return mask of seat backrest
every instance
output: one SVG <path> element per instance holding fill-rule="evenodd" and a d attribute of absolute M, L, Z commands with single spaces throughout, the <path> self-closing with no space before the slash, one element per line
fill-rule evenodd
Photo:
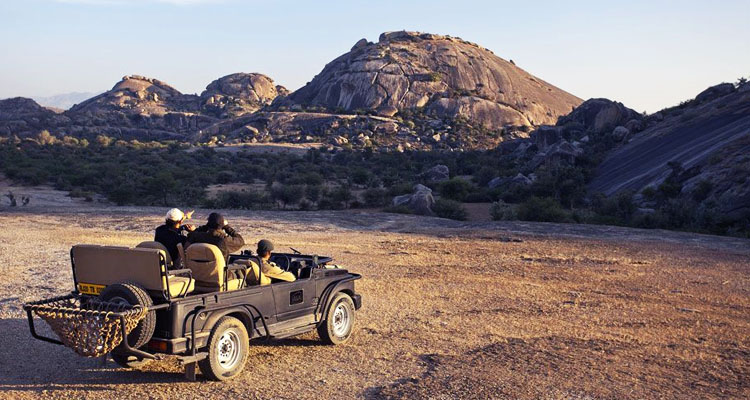
<path fill-rule="evenodd" d="M 248 286 L 259 285 L 267 285 L 271 283 L 271 279 L 264 274 L 258 264 L 254 261 L 250 259 L 239 261 L 237 262 L 248 266 L 247 277 L 246 281 Z"/>
<path fill-rule="evenodd" d="M 175 268 L 184 268 L 185 252 L 184 248 L 181 242 L 177 244 L 178 255 L 178 259 L 174 261 Z"/>
<path fill-rule="evenodd" d="M 173 266 L 173 259 L 172 261 L 168 249 L 163 244 L 157 241 L 145 241 L 138 244 L 135 248 L 143 248 L 158 249 L 164 251 L 166 257 L 166 261 L 168 266 Z"/>
<path fill-rule="evenodd" d="M 138 284 L 147 290 L 166 291 L 166 282 L 163 276 L 166 266 L 167 253 L 163 250 L 150 248 L 131 248 L 115 246 L 83 245 L 74 245 L 71 251 L 71 255 L 74 267 L 75 278 L 81 292 L 96 294 L 106 286 L 115 283 L 132 282 Z M 86 286 L 88 290 L 81 289 Z"/>
<path fill-rule="evenodd" d="M 195 243 L 189 245 L 185 250 L 184 266 L 192 271 L 192 275 L 195 280 L 196 291 L 220 291 L 224 289 L 224 277 L 226 264 L 223 255 L 217 246 L 204 243 Z"/>

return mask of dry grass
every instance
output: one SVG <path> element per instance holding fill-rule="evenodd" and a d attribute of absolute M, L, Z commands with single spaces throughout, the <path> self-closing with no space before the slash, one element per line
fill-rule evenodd
<path fill-rule="evenodd" d="M 352 341 L 340 347 L 321 346 L 314 334 L 273 342 L 254 342 L 249 367 L 237 380 L 227 383 L 185 382 L 175 359 L 149 365 L 142 371 L 127 371 L 76 356 L 70 350 L 30 339 L 18 302 L 62 293 L 71 288 L 67 251 L 74 242 L 131 245 L 150 237 L 152 227 L 161 221 L 162 209 L 78 210 L 50 216 L 40 213 L 0 213 L 0 272 L 4 277 L 0 295 L 0 396 L 15 398 L 447 398 L 745 398 L 750 396 L 750 281 L 748 241 L 687 234 L 639 231 L 617 228 L 514 223 L 471 224 L 387 214 L 327 213 L 231 213 L 228 218 L 250 242 L 266 236 L 279 245 L 333 256 L 342 264 L 365 277 L 357 283 L 364 302 Z"/>

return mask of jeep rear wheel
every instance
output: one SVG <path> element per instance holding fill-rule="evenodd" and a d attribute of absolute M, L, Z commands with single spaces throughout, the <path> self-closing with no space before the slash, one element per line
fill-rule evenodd
<path fill-rule="evenodd" d="M 124 283 L 120 283 L 107 286 L 98 297 L 103 301 L 119 304 L 138 305 L 144 307 L 152 307 L 153 303 L 149 295 L 138 284 Z M 133 348 L 139 348 L 147 343 L 153 335 L 155 329 L 156 317 L 155 311 L 149 311 L 141 322 L 140 321 L 136 327 L 128 333 L 128 344 Z M 116 328 L 120 329 L 119 323 Z"/>
<path fill-rule="evenodd" d="M 320 338 L 326 343 L 336 345 L 341 344 L 347 341 L 351 335 L 355 319 L 355 308 L 351 297 L 344 293 L 338 292 L 334 297 L 329 306 L 326 319 L 318 326 L 317 330 Z"/>
<path fill-rule="evenodd" d="M 233 317 L 225 316 L 218 321 L 212 330 L 209 338 L 208 347 L 208 356 L 199 362 L 199 367 L 202 373 L 209 379 L 221 381 L 231 379 L 243 370 L 248 357 L 249 347 L 249 340 L 247 331 L 242 322 Z"/>

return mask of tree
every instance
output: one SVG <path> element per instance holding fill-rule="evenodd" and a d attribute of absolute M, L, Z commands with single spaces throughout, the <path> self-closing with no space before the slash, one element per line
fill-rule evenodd
<path fill-rule="evenodd" d="M 303 197 L 305 193 L 305 188 L 301 185 L 274 185 L 271 190 L 271 194 L 273 199 L 281 202 L 284 209 L 289 205 L 297 204 Z"/>

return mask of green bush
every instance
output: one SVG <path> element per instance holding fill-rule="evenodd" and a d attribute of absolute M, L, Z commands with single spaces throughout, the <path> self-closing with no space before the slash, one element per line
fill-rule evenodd
<path fill-rule="evenodd" d="M 517 211 L 518 215 L 518 219 L 526 221 L 553 222 L 571 222 L 572 220 L 571 216 L 562 207 L 557 201 L 551 198 L 541 198 L 533 196 L 519 205 Z"/>
<path fill-rule="evenodd" d="M 384 189 L 380 188 L 371 188 L 363 191 L 363 200 L 365 205 L 371 207 L 380 207 L 388 204 L 388 200 L 387 193 Z"/>
<path fill-rule="evenodd" d="M 433 212 L 439 217 L 463 221 L 467 219 L 468 215 L 466 210 L 461 203 L 453 200 L 442 199 L 438 199 L 432 207 Z"/>
<path fill-rule="evenodd" d="M 445 198 L 458 201 L 463 201 L 466 197 L 475 187 L 469 182 L 460 178 L 455 177 L 451 179 L 440 183 L 437 186 L 440 194 Z"/>
<path fill-rule="evenodd" d="M 490 214 L 493 220 L 516 220 L 517 216 L 516 212 L 513 206 L 504 202 L 501 200 L 493 203 L 490 208 Z"/>
<path fill-rule="evenodd" d="M 287 206 L 292 205 L 296 205 L 304 197 L 305 193 L 305 187 L 301 185 L 274 185 L 271 190 L 271 195 L 273 199 L 282 203 L 283 208 L 287 208 Z"/>
<path fill-rule="evenodd" d="M 224 191 L 218 193 L 216 198 L 206 201 L 205 206 L 209 208 L 242 209 L 260 209 L 269 207 L 271 203 L 271 199 L 269 198 L 268 194 L 254 191 Z"/>
<path fill-rule="evenodd" d="M 489 191 L 489 190 L 483 188 L 471 192 L 465 196 L 463 201 L 467 203 L 485 203 L 493 201 L 493 198 Z"/>

